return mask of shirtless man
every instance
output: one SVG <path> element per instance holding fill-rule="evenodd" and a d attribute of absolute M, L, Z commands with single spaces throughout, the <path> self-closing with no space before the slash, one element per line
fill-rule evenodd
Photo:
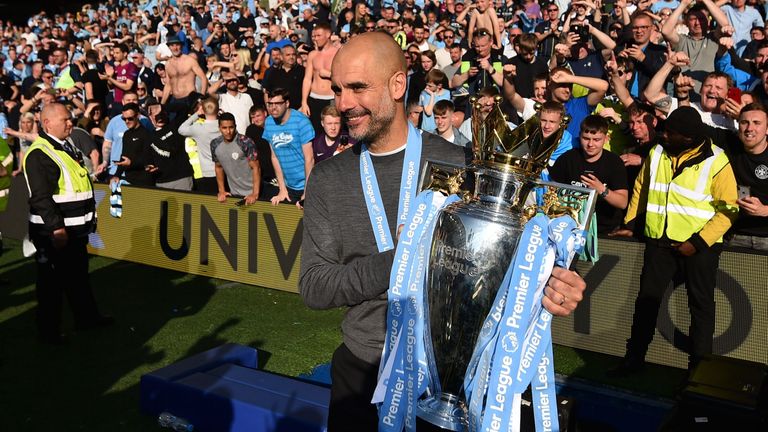
<path fill-rule="evenodd" d="M 204 72 L 195 59 L 188 55 L 182 55 L 182 43 L 177 37 L 173 36 L 168 39 L 167 43 L 172 53 L 172 57 L 166 62 L 166 72 L 168 79 L 168 84 L 164 87 L 161 102 L 172 117 L 180 115 L 184 118 L 188 117 L 191 110 L 201 96 L 196 90 L 195 80 L 196 76 L 200 78 L 202 85 L 201 93 L 206 95 L 209 83 Z"/>
<path fill-rule="evenodd" d="M 493 34 L 494 47 L 498 48 L 502 47 L 501 34 L 497 17 L 490 0 L 477 0 L 475 4 L 469 6 L 467 9 L 476 9 L 474 13 L 471 13 L 468 29 L 468 40 L 472 40 L 475 31 L 480 28 L 490 29 Z"/>
<path fill-rule="evenodd" d="M 338 48 L 330 43 L 331 29 L 327 23 L 317 23 L 312 32 L 312 38 L 315 48 L 308 56 L 302 89 L 302 101 L 300 111 L 309 117 L 315 130 L 321 130 L 321 112 L 323 108 L 329 105 L 334 98 L 334 94 L 331 88 L 331 64 Z"/>

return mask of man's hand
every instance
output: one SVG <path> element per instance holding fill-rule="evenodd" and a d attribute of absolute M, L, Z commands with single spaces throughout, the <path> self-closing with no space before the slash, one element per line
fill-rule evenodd
<path fill-rule="evenodd" d="M 631 46 L 624 49 L 620 55 L 625 53 L 625 56 L 633 59 L 639 62 L 643 62 L 646 57 L 643 51 L 640 47 L 635 46 Z"/>
<path fill-rule="evenodd" d="M 618 113 L 617 114 L 613 108 L 604 108 L 597 114 L 601 117 L 612 120 L 613 122 L 617 124 L 621 122 L 621 117 Z"/>
<path fill-rule="evenodd" d="M 483 58 L 478 60 L 479 67 L 489 73 L 493 73 L 495 72 L 491 63 L 490 63 L 488 58 Z"/>
<path fill-rule="evenodd" d="M 68 235 L 65 228 L 60 228 L 53 231 L 52 236 L 52 243 L 55 249 L 59 249 L 63 248 L 67 244 L 68 240 Z"/>
<path fill-rule="evenodd" d="M 589 188 L 594 190 L 600 194 L 604 192 L 607 188 L 594 174 L 590 173 L 585 175 L 581 175 L 580 178 L 581 182 Z"/>
<path fill-rule="evenodd" d="M 556 44 L 554 49 L 556 57 L 557 56 L 563 58 L 569 58 L 571 53 L 568 45 L 560 43 L 561 44 Z"/>
<path fill-rule="evenodd" d="M 675 79 L 675 89 L 676 95 L 681 96 L 686 96 L 692 91 L 694 87 L 694 83 L 692 78 L 686 75 L 680 74 Z"/>
<path fill-rule="evenodd" d="M 282 190 L 278 192 L 278 194 L 271 198 L 271 204 L 275 206 L 284 201 L 291 202 L 289 195 L 287 191 L 288 190 L 282 191 Z"/>
<path fill-rule="evenodd" d="M 106 161 L 104 162 L 103 162 L 96 167 L 94 171 L 94 174 L 98 176 L 99 175 L 105 170 L 107 165 Z"/>
<path fill-rule="evenodd" d="M 671 65 L 680 67 L 690 65 L 690 59 L 686 53 L 682 52 L 671 52 L 668 57 L 668 61 Z"/>
<path fill-rule="evenodd" d="M 677 252 L 686 257 L 689 257 L 695 254 L 697 251 L 693 244 L 688 241 L 686 241 L 676 246 Z"/>
<path fill-rule="evenodd" d="M 625 228 L 618 228 L 607 234 L 610 237 L 632 237 L 633 235 L 633 231 Z"/>
<path fill-rule="evenodd" d="M 733 100 L 729 98 L 726 98 L 720 108 L 722 112 L 733 119 L 738 119 L 740 113 L 746 104 L 741 103 Z"/>
<path fill-rule="evenodd" d="M 636 154 L 632 153 L 627 153 L 629 154 L 624 154 L 620 155 L 620 159 L 624 162 L 625 167 L 628 166 L 639 166 L 641 165 L 643 160 L 642 157 Z"/>
<path fill-rule="evenodd" d="M 768 205 L 763 205 L 759 198 L 748 196 L 737 200 L 737 203 L 740 207 L 747 215 L 751 216 L 764 217 L 768 217 Z"/>
<path fill-rule="evenodd" d="M 113 162 L 115 166 L 116 165 L 119 166 L 128 167 L 131 165 L 131 161 L 128 157 L 124 156 L 121 156 L 121 160 L 117 162 Z"/>
<path fill-rule="evenodd" d="M 114 67 L 109 64 L 110 63 L 106 63 L 105 62 L 104 67 L 105 74 L 108 78 L 113 76 L 114 72 Z"/>
<path fill-rule="evenodd" d="M 245 203 L 246 205 L 250 205 L 254 203 L 258 200 L 258 193 L 252 193 L 244 197 Z"/>
<path fill-rule="evenodd" d="M 569 315 L 577 306 L 582 299 L 586 284 L 582 277 L 575 272 L 559 267 L 555 267 L 545 287 L 545 295 L 542 299 L 542 304 L 552 315 L 565 316 Z"/>
<path fill-rule="evenodd" d="M 516 65 L 512 64 L 506 64 L 508 65 L 504 65 L 502 70 L 503 72 L 504 77 L 510 80 L 516 76 L 517 74 L 517 70 Z"/>
<path fill-rule="evenodd" d="M 734 41 L 732 37 L 721 37 L 718 41 L 718 54 L 721 55 L 730 50 L 733 46 L 734 45 Z"/>
<path fill-rule="evenodd" d="M 735 29 L 733 26 L 729 25 L 728 26 L 724 26 L 720 28 L 720 35 L 723 36 L 731 36 L 735 33 Z"/>
<path fill-rule="evenodd" d="M 561 70 L 558 70 L 550 76 L 550 79 L 553 83 L 558 84 L 566 84 L 571 83 L 570 78 L 573 77 L 569 74 Z"/>
<path fill-rule="evenodd" d="M 217 195 L 217 201 L 221 203 L 227 202 L 226 201 L 228 196 L 229 198 L 231 195 L 230 193 L 225 191 L 226 192 L 218 192 Z"/>

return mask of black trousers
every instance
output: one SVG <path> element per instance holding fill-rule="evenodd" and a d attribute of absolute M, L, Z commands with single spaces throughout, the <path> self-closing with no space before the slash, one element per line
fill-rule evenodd
<path fill-rule="evenodd" d="M 335 351 L 332 358 L 331 373 L 332 383 L 328 422 L 328 432 L 376 432 L 378 428 L 378 412 L 375 405 L 370 403 L 376 386 L 379 365 L 365 362 L 354 355 L 343 343 Z M 447 431 L 417 418 L 416 427 L 419 432 L 436 432 Z"/>
<path fill-rule="evenodd" d="M 310 120 L 315 131 L 318 133 L 323 130 L 321 123 L 321 116 L 322 110 L 333 102 L 333 99 L 318 99 L 308 96 L 307 103 L 310 110 Z"/>
<path fill-rule="evenodd" d="M 80 238 L 70 238 L 65 246 L 60 249 L 54 248 L 48 238 L 40 239 L 35 239 L 34 243 L 37 250 L 35 257 L 37 268 L 36 294 L 38 305 L 36 318 L 38 330 L 41 337 L 56 337 L 61 333 L 62 305 L 65 294 L 76 326 L 86 327 L 100 317 L 90 284 L 87 249 L 87 237 Z"/>
<path fill-rule="evenodd" d="M 674 249 L 649 239 L 645 247 L 643 268 L 641 276 L 640 289 L 635 305 L 631 335 L 627 348 L 628 355 L 643 358 L 654 335 L 659 309 L 663 295 L 677 272 L 683 273 L 688 295 L 688 304 L 691 315 L 691 324 L 689 330 L 691 345 L 689 353 L 693 360 L 705 354 L 711 354 L 715 323 L 715 312 L 714 291 L 722 244 L 717 244 L 705 250 L 700 251 L 689 257 L 682 256 Z"/>
<path fill-rule="evenodd" d="M 170 96 L 164 108 L 169 114 L 170 121 L 175 121 L 177 117 L 182 121 L 187 119 L 192 112 L 196 104 L 204 95 L 195 92 L 193 92 L 182 98 L 175 98 L 174 96 Z"/>

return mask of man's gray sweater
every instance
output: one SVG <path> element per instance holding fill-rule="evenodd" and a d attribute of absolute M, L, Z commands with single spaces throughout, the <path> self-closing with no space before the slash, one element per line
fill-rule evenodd
<path fill-rule="evenodd" d="M 366 362 L 374 364 L 379 362 L 386 330 L 387 293 L 390 272 L 394 257 L 394 250 L 379 253 L 365 202 L 360 175 L 360 146 L 356 145 L 351 149 L 321 163 L 314 167 L 306 189 L 301 268 L 299 288 L 304 301 L 310 308 L 321 309 L 345 306 L 349 307 L 342 324 L 343 341 L 355 356 Z M 371 155 L 392 236 L 395 238 L 400 183 L 405 151 L 385 156 Z M 464 150 L 432 134 L 423 133 L 422 168 L 426 159 L 463 165 L 465 161 Z"/>

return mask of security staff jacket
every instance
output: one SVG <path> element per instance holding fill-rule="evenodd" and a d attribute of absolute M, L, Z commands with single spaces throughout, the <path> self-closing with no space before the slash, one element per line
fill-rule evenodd
<path fill-rule="evenodd" d="M 24 160 L 24 172 L 30 195 L 29 203 L 30 207 L 29 228 L 31 238 L 49 236 L 56 230 L 65 227 L 70 237 L 83 237 L 95 231 L 97 219 L 93 189 L 88 172 L 82 160 L 82 154 L 71 145 L 66 148 L 57 140 L 42 132 L 27 151 Z"/>
<path fill-rule="evenodd" d="M 676 156 L 667 154 L 661 145 L 654 146 L 645 161 L 634 185 L 634 192 L 625 219 L 625 224 L 631 226 L 639 213 L 645 213 L 645 234 L 648 238 L 673 242 L 690 241 L 697 250 L 702 250 L 720 241 L 738 215 L 737 190 L 734 173 L 725 153 L 718 147 L 707 141 Z"/>

